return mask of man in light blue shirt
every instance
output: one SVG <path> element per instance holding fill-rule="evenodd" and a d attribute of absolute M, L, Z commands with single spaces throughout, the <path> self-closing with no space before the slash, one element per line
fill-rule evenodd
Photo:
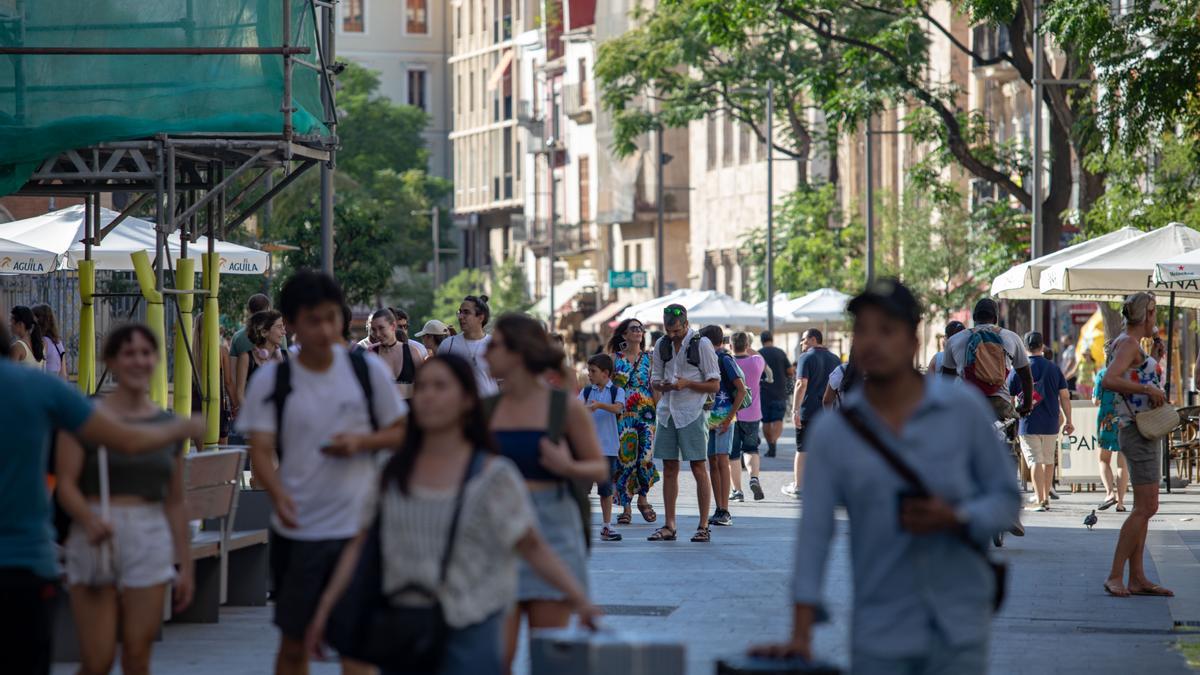
<path fill-rule="evenodd" d="M 843 401 L 843 414 L 830 413 L 817 418 L 811 431 L 803 517 L 797 542 L 793 590 L 795 620 L 791 642 L 757 649 L 762 655 L 809 655 L 812 625 L 821 613 L 821 588 L 835 523 L 835 507 L 845 506 L 850 519 L 854 598 L 851 669 L 854 674 L 982 673 L 986 671 L 995 578 L 983 554 L 992 536 L 1009 528 L 1021 508 L 1010 457 L 993 430 L 994 413 L 978 392 L 944 378 L 925 379 L 912 367 L 918 348 L 919 302 L 896 280 L 879 280 L 847 306 L 855 317 L 853 349 L 866 378 L 864 386 Z M 875 436 L 918 476 L 932 496 L 915 497 L 913 488 L 849 420 L 849 415 Z"/>

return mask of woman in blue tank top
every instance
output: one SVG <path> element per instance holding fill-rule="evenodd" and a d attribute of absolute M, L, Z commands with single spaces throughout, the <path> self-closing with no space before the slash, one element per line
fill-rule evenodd
<path fill-rule="evenodd" d="M 502 454 L 514 462 L 521 473 L 530 492 L 539 528 L 551 547 L 586 589 L 586 542 L 582 519 L 569 481 L 595 482 L 608 479 L 609 466 L 600 449 L 590 414 L 574 396 L 566 399 L 561 427 L 564 440 L 553 444 L 547 437 L 553 397 L 558 396 L 542 378 L 542 374 L 561 365 L 565 353 L 551 341 L 539 321 L 525 315 L 507 314 L 498 319 L 485 353 L 491 375 L 503 384 L 492 411 L 490 424 Z M 505 636 L 506 656 L 510 664 L 515 654 L 521 619 L 526 616 L 530 629 L 567 626 L 572 609 L 560 590 L 542 581 L 527 564 L 520 562 L 516 610 L 508 615 Z"/>

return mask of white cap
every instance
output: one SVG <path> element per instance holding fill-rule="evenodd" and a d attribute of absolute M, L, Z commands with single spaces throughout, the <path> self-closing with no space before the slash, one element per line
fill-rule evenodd
<path fill-rule="evenodd" d="M 426 335 L 441 336 L 445 336 L 450 333 L 446 324 L 438 320 L 430 320 L 425 324 L 420 332 L 416 333 L 414 337 L 420 338 Z"/>

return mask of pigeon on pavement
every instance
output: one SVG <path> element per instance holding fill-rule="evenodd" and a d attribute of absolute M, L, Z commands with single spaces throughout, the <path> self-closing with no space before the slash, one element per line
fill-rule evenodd
<path fill-rule="evenodd" d="M 1094 508 L 1091 513 L 1085 517 L 1083 523 L 1090 531 L 1096 523 L 1097 525 L 1098 519 Z"/>

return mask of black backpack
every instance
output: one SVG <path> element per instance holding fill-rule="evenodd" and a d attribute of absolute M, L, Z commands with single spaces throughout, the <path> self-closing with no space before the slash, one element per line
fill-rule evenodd
<path fill-rule="evenodd" d="M 610 383 L 608 389 L 610 396 L 610 403 L 615 405 L 618 391 L 616 386 Z M 590 402 L 592 387 L 590 386 L 584 390 L 584 399 L 585 403 Z"/>
<path fill-rule="evenodd" d="M 275 404 L 276 451 L 281 460 L 283 455 L 282 431 L 283 427 L 284 405 L 292 390 L 291 383 L 291 364 L 288 358 L 279 363 L 275 375 L 274 391 L 265 401 Z M 373 431 L 379 430 L 379 424 L 373 405 L 373 388 L 370 380 L 369 369 L 364 351 L 349 351 L 348 355 L 356 377 L 365 396 L 370 423 Z"/>
<path fill-rule="evenodd" d="M 698 368 L 700 367 L 700 355 L 699 348 L 702 337 L 698 332 L 692 335 L 686 347 L 686 359 L 689 364 Z M 655 346 L 659 353 L 660 360 L 665 364 L 671 361 L 674 355 L 674 351 L 669 337 L 663 336 Z"/>

